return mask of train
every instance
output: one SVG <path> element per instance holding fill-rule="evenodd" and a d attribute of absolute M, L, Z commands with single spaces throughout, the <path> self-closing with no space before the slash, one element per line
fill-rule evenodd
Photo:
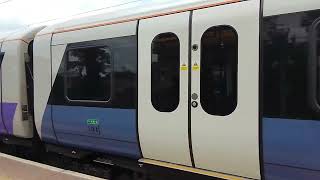
<path fill-rule="evenodd" d="M 279 1 L 275 0 L 191 0 L 187 1 L 151 1 L 139 6 L 69 20 L 52 25 L 28 28 L 0 38 L 1 85 L 0 132 L 3 143 L 28 144 L 34 148 L 39 147 L 39 143 L 49 151 L 80 159 L 88 157 L 106 164 L 118 166 L 131 171 L 146 174 L 170 172 L 170 177 L 189 175 L 200 177 L 227 179 L 308 180 L 320 179 L 320 44 L 320 0 Z"/>

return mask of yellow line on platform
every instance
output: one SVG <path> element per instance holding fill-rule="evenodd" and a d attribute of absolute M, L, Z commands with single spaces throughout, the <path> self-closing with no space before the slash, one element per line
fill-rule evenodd
<path fill-rule="evenodd" d="M 170 163 L 159 161 L 148 159 L 140 159 L 139 162 L 142 163 L 169 168 L 183 171 L 193 173 L 207 176 L 212 177 L 229 180 L 246 180 L 246 178 L 230 175 L 216 172 L 199 169 L 194 168 L 180 165 Z"/>

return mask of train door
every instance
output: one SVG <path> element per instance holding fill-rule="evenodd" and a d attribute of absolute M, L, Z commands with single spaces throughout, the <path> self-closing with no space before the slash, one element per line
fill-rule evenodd
<path fill-rule="evenodd" d="M 259 155 L 259 43 L 259 16 L 260 2 L 257 0 L 251 0 L 230 4 L 204 9 L 194 10 L 192 20 L 192 66 L 191 95 L 192 99 L 191 106 L 191 131 L 193 155 L 196 168 L 210 170 L 227 174 L 231 174 L 249 178 L 260 179 Z"/>
<path fill-rule="evenodd" d="M 190 11 L 182 13 L 146 19 L 140 21 L 139 29 L 138 52 L 139 56 L 138 67 L 138 102 L 139 136 L 142 153 L 145 158 L 190 166 L 192 165 L 190 156 L 188 132 L 188 63 L 189 25 Z"/>

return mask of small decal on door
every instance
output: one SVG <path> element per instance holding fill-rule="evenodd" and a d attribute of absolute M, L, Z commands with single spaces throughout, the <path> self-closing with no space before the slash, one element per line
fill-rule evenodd
<path fill-rule="evenodd" d="M 200 70 L 200 65 L 199 67 L 198 63 L 194 63 L 193 67 L 191 68 L 195 71 L 196 71 Z"/>
<path fill-rule="evenodd" d="M 182 70 L 180 71 L 184 71 L 188 70 L 188 68 L 186 64 L 182 64 L 180 69 Z"/>

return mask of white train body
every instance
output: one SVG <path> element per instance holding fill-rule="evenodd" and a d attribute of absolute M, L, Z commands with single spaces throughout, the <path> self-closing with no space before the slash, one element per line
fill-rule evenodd
<path fill-rule="evenodd" d="M 320 55 L 317 51 L 318 26 L 320 15 L 320 2 L 316 0 L 277 1 L 273 0 L 216 0 L 202 1 L 193 1 L 145 3 L 139 6 L 72 20 L 46 27 L 31 29 L 2 38 L 0 51 L 5 53 L 2 64 L 2 118 L 11 113 L 12 120 L 3 119 L 0 124 L 1 133 L 23 138 L 33 138 L 35 130 L 45 144 L 73 148 L 129 158 L 144 164 L 160 166 L 219 178 L 278 179 L 297 177 L 311 179 L 320 178 L 320 153 L 309 149 L 320 150 L 320 144 L 315 137 L 320 137 L 320 131 L 313 128 L 320 127 L 317 100 L 317 78 L 312 76 L 317 72 L 316 58 Z M 33 40 L 34 114 L 29 112 L 25 61 L 29 60 L 28 48 Z M 301 98 L 299 103 L 291 100 L 296 97 Z M 307 138 L 309 145 L 304 144 Z"/>
<path fill-rule="evenodd" d="M 1 80 L 2 85 L 1 88 L 1 92 L 2 106 L 1 110 L 3 121 L 1 124 L 1 132 L 12 135 L 17 137 L 28 138 L 33 138 L 33 118 L 29 112 L 28 102 L 27 95 L 27 87 L 26 74 L 29 72 L 26 72 L 25 64 L 30 60 L 28 53 L 28 46 L 30 42 L 34 39 L 36 33 L 38 33 L 43 27 L 39 28 L 32 28 L 19 32 L 14 33 L 4 38 L 1 44 L 1 50 L 4 54 L 1 66 L 2 71 Z"/>

